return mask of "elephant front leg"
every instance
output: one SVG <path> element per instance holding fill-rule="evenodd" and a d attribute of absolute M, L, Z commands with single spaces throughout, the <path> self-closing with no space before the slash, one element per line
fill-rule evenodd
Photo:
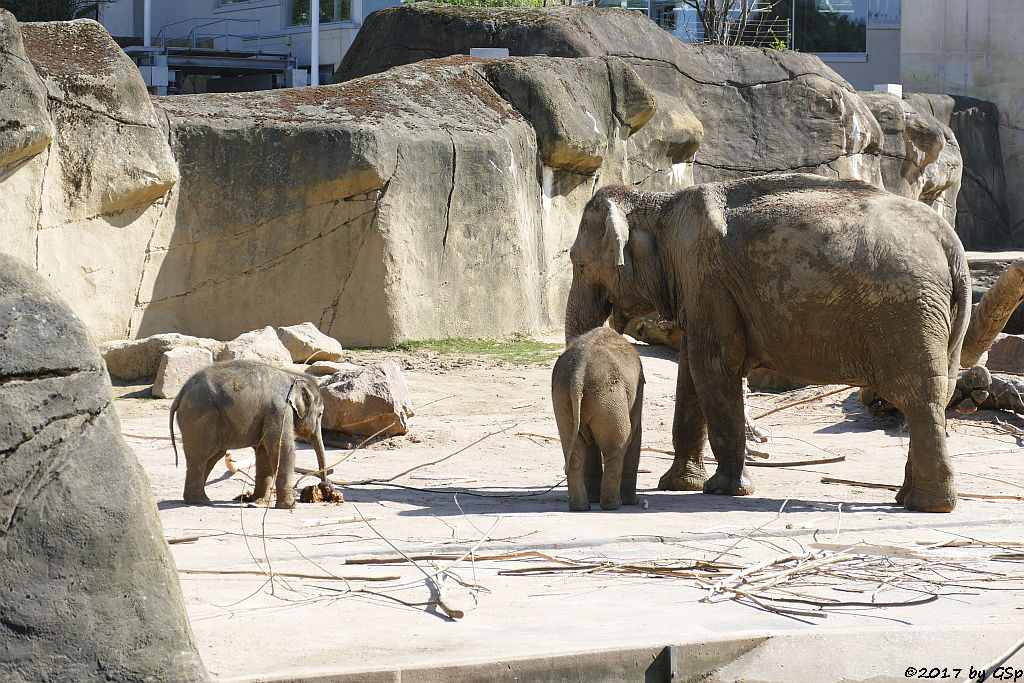
<path fill-rule="evenodd" d="M 701 491 L 707 479 L 703 458 L 703 449 L 707 436 L 706 422 L 698 401 L 690 372 L 684 343 L 680 350 L 679 359 L 673 431 L 674 460 L 669 470 L 660 478 L 658 488 L 664 490 Z"/>
<path fill-rule="evenodd" d="M 693 369 L 694 382 L 706 421 L 709 440 L 718 465 L 715 474 L 704 483 L 703 493 L 726 495 L 748 495 L 754 493 L 754 486 L 744 469 L 746 447 L 743 387 L 741 375 L 728 371 L 717 345 L 712 341 L 700 347 L 701 366 Z"/>
<path fill-rule="evenodd" d="M 296 458 L 296 451 L 293 439 L 286 438 L 282 445 L 276 475 L 276 503 L 275 507 L 283 509 L 291 509 L 295 507 L 295 501 L 293 480 Z"/>
<path fill-rule="evenodd" d="M 266 502 L 270 496 L 271 486 L 274 479 L 274 463 L 269 453 L 263 444 L 258 444 L 254 447 L 255 453 L 255 458 L 256 472 L 254 480 L 254 491 L 252 500 L 256 502 Z"/>

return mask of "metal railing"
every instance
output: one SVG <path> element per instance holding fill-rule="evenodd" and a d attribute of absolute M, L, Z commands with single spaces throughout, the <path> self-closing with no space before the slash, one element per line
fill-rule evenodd
<path fill-rule="evenodd" d="M 192 18 L 164 25 L 160 28 L 153 43 L 167 47 L 188 47 L 194 49 L 207 49 L 229 51 L 252 51 L 251 46 L 245 47 L 246 42 L 256 41 L 256 52 L 262 52 L 262 35 L 259 19 L 217 18 Z M 256 33 L 245 33 L 233 32 L 231 24 L 255 24 Z"/>

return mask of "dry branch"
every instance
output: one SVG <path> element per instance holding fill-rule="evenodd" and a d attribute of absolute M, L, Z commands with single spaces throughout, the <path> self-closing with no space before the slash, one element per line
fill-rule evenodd
<path fill-rule="evenodd" d="M 754 416 L 755 420 L 761 419 L 772 414 L 797 406 L 812 402 L 823 398 L 849 390 L 854 388 L 851 384 L 843 387 L 805 399 L 774 408 L 758 415 Z"/>
<path fill-rule="evenodd" d="M 323 580 L 359 581 L 376 582 L 399 580 L 400 576 L 385 576 L 381 577 L 367 576 L 342 576 L 330 574 L 311 574 L 287 572 L 275 572 L 274 577 L 284 577 Z M 179 574 L 206 575 L 249 575 L 266 576 L 266 572 L 258 570 L 212 570 L 178 569 Z"/>
<path fill-rule="evenodd" d="M 866 488 L 875 488 L 899 491 L 900 486 L 859 481 L 826 477 L 822 477 L 820 481 L 826 484 L 842 484 Z M 956 497 L 966 499 L 1018 500 L 1024 500 L 1024 496 L 1014 495 L 980 494 L 966 493 L 958 493 Z"/>
<path fill-rule="evenodd" d="M 984 295 L 972 314 L 970 322 L 962 347 L 960 363 L 964 366 L 971 366 L 977 363 L 983 353 L 989 349 L 998 334 L 1004 327 L 1008 319 L 1024 298 L 1024 261 L 1015 259 L 999 277 L 988 292 Z"/>

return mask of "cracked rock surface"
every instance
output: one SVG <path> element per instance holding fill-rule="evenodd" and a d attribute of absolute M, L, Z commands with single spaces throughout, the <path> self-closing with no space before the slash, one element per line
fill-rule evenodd
<path fill-rule="evenodd" d="M 122 438 L 103 361 L 80 320 L 55 295 L 39 274 L 15 258 L 0 254 L 0 653 L 0 679 L 7 681 L 36 680 L 103 681 L 162 680 L 198 681 L 207 679 L 186 616 L 176 571 L 161 529 L 151 488 L 135 457 Z"/>

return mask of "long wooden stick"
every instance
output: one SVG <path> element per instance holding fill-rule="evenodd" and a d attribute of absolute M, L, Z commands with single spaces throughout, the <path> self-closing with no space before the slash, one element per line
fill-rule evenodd
<path fill-rule="evenodd" d="M 313 574 L 282 572 L 274 572 L 275 577 L 285 577 L 324 580 L 379 581 L 391 581 L 400 579 L 400 576 L 385 576 L 381 577 L 369 576 L 343 576 L 324 574 Z M 212 570 L 178 569 L 179 574 L 210 575 L 253 575 L 266 576 L 266 572 L 255 570 Z"/>

